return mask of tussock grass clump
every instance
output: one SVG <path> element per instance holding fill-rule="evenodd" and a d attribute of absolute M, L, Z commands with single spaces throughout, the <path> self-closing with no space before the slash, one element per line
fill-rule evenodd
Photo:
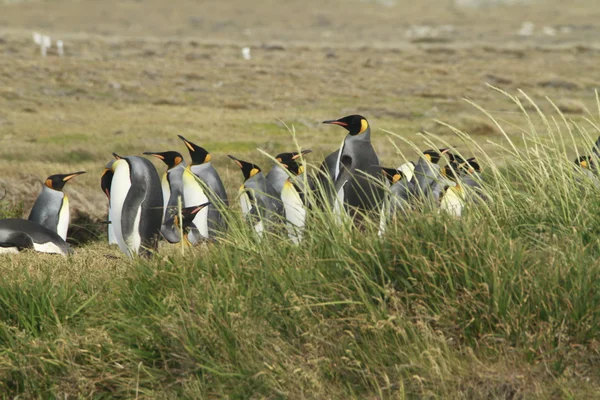
<path fill-rule="evenodd" d="M 313 211 L 302 244 L 297 247 L 275 233 L 258 240 L 238 215 L 231 218 L 230 232 L 218 241 L 193 248 L 172 247 L 151 260 L 102 259 L 108 250 L 93 244 L 83 248 L 96 256 L 75 255 L 66 260 L 48 257 L 1 258 L 6 263 L 0 282 L 0 388 L 6 393 L 26 397 L 201 398 L 212 397 L 249 398 L 590 398 L 600 387 L 600 375 L 595 367 L 600 359 L 600 293 L 596 288 L 600 273 L 600 206 L 598 188 L 576 168 L 567 150 L 575 147 L 578 154 L 592 154 L 593 139 L 600 131 L 591 113 L 584 127 L 565 118 L 558 110 L 552 115 L 528 111 L 516 97 L 510 97 L 522 110 L 526 125 L 517 137 L 489 114 L 490 121 L 505 136 L 494 158 L 484 154 L 466 132 L 453 131 L 483 165 L 489 203 L 468 204 L 460 220 L 434 211 L 395 219 L 380 239 L 376 222 L 365 221 L 359 228 L 337 223 L 332 213 Z"/>

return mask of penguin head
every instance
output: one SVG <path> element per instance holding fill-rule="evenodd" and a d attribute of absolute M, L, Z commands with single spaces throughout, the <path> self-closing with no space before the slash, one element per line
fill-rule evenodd
<path fill-rule="evenodd" d="M 181 228 L 185 231 L 191 227 L 194 219 L 199 211 L 200 211 L 210 204 L 210 202 L 207 202 L 200 205 L 182 208 L 181 211 L 182 221 Z M 180 228 L 179 214 L 176 214 L 173 219 L 174 226 L 177 228 Z"/>
<path fill-rule="evenodd" d="M 300 160 L 301 156 L 308 154 L 313 151 L 309 149 L 300 151 L 300 153 L 296 152 L 286 153 L 281 153 L 276 156 L 276 160 L 285 168 L 289 170 L 293 175 L 298 175 L 304 172 L 304 168 Z"/>
<path fill-rule="evenodd" d="M 185 144 L 189 151 L 190 156 L 192 160 L 192 165 L 198 165 L 210 162 L 211 160 L 211 154 L 205 149 L 185 139 L 182 135 L 177 135 Z"/>
<path fill-rule="evenodd" d="M 466 163 L 466 161 L 462 156 L 448 152 L 448 157 L 450 161 L 455 163 L 459 165 Z"/>
<path fill-rule="evenodd" d="M 366 118 L 360 115 L 350 115 L 337 120 L 331 120 L 323 121 L 324 124 L 331 124 L 338 125 L 344 127 L 348 131 L 349 135 L 354 136 L 361 134 L 365 132 L 369 129 L 369 124 Z"/>
<path fill-rule="evenodd" d="M 590 169 L 590 170 L 594 168 L 594 164 L 591 156 L 587 155 L 588 156 L 582 156 L 578 157 L 575 161 L 576 164 L 582 168 L 586 169 Z"/>
<path fill-rule="evenodd" d="M 429 149 L 423 152 L 424 157 L 430 162 L 434 164 L 436 164 L 440 161 L 442 154 L 443 154 L 447 153 L 449 149 L 445 148 L 447 149 L 438 149 L 440 150 Z"/>
<path fill-rule="evenodd" d="M 113 164 L 114 164 L 116 160 L 111 160 L 105 167 L 104 171 L 101 178 L 101 188 L 103 192 L 107 197 L 110 201 L 110 192 L 112 181 L 114 175 L 113 168 Z"/>
<path fill-rule="evenodd" d="M 468 159 L 467 159 L 464 165 L 464 166 L 469 174 L 476 173 L 481 173 L 481 167 L 476 160 L 477 159 L 473 157 Z"/>
<path fill-rule="evenodd" d="M 457 180 L 457 174 L 460 167 L 457 163 L 452 162 L 442 167 L 441 172 L 442 176 L 446 178 L 456 182 Z"/>
<path fill-rule="evenodd" d="M 261 172 L 261 169 L 257 165 L 244 161 L 238 159 L 231 155 L 227 156 L 232 159 L 240 168 L 241 169 L 244 176 L 245 180 L 247 180 L 251 178 Z"/>
<path fill-rule="evenodd" d="M 402 179 L 403 175 L 401 171 L 394 168 L 391 168 L 381 167 L 384 176 L 388 179 L 391 184 L 393 184 L 397 182 Z"/>
<path fill-rule="evenodd" d="M 147 155 L 151 155 L 163 161 L 168 167 L 170 169 L 175 167 L 183 162 L 183 158 L 181 154 L 177 152 L 173 151 L 169 151 L 165 152 L 144 152 L 143 154 Z"/>
<path fill-rule="evenodd" d="M 44 184 L 47 187 L 54 190 L 61 191 L 69 180 L 79 175 L 87 173 L 84 171 L 80 171 L 75 173 L 67 174 L 62 174 L 52 175 L 47 178 Z"/>

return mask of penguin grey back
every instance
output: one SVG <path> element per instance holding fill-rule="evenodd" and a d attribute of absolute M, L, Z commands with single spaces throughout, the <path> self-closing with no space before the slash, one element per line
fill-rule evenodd
<path fill-rule="evenodd" d="M 160 233 L 163 210 L 163 199 L 160 178 L 156 169 L 150 161 L 144 158 L 135 156 L 123 157 L 128 163 L 130 168 L 131 188 L 127 194 L 123 208 L 121 221 L 123 237 L 128 238 L 134 233 L 136 219 L 138 211 L 140 212 L 139 221 L 139 233 L 141 241 L 140 255 L 149 255 L 149 250 L 153 250 L 157 249 L 158 239 Z"/>
<path fill-rule="evenodd" d="M 0 220 L 0 247 L 15 247 L 20 250 L 30 248 L 32 248 L 38 251 L 65 254 L 69 254 L 71 251 L 69 245 L 55 232 L 29 220 L 19 219 L 8 219 Z"/>
<path fill-rule="evenodd" d="M 42 191 L 36 200 L 29 216 L 28 220 L 36 223 L 56 233 L 59 220 L 59 214 L 63 204 L 64 193 L 50 188 L 45 185 L 43 185 Z"/>
<path fill-rule="evenodd" d="M 161 228 L 161 233 L 169 243 L 178 243 L 180 240 L 180 231 L 175 225 L 174 218 L 178 213 L 179 198 L 181 201 L 182 208 L 186 207 L 183 191 L 183 178 L 182 176 L 185 169 L 185 163 L 181 163 L 173 168 L 172 168 L 167 171 L 167 177 L 170 189 L 170 196 L 168 202 L 165 206 L 164 220 L 163 220 Z"/>
<path fill-rule="evenodd" d="M 192 165 L 190 168 L 193 174 L 197 176 L 206 186 L 209 190 L 205 192 L 210 203 L 208 206 L 208 227 L 210 237 L 219 232 L 225 231 L 227 226 L 225 218 L 221 211 L 229 206 L 227 195 L 221 179 L 218 173 L 211 163 L 209 162 L 199 165 Z"/>

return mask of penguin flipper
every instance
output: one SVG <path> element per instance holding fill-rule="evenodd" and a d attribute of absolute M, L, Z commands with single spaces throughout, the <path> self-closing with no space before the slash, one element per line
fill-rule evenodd
<path fill-rule="evenodd" d="M 33 239 L 25 232 L 16 231 L 9 233 L 3 237 L 0 243 L 0 247 L 8 248 L 12 247 L 16 247 L 20 251 L 26 249 L 34 249 L 34 244 Z"/>

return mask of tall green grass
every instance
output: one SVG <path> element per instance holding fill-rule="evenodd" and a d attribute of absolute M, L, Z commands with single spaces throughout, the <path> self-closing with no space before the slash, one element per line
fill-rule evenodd
<path fill-rule="evenodd" d="M 108 260 L 105 274 L 91 273 L 98 265 L 30 254 L 23 259 L 5 258 L 0 287 L 0 389 L 7 397 L 34 398 L 441 398 L 448 399 L 593 398 L 600 388 L 600 341 L 600 241 L 600 205 L 598 190 L 574 169 L 574 152 L 588 155 L 599 131 L 596 114 L 577 123 L 567 119 L 558 111 L 542 113 L 536 105 L 506 94 L 523 112 L 523 128 L 507 127 L 490 115 L 502 133 L 495 155 L 486 155 L 468 133 L 455 130 L 463 155 L 476 155 L 482 162 L 489 203 L 469 206 L 461 219 L 434 212 L 409 214 L 389 225 L 384 236 L 379 239 L 377 221 L 339 226 L 330 212 L 312 211 L 303 243 L 297 247 L 276 232 L 258 240 L 240 216 L 231 217 L 229 233 L 217 242 L 193 248 L 167 249 L 153 260 Z M 445 144 L 431 136 L 432 147 Z"/>

